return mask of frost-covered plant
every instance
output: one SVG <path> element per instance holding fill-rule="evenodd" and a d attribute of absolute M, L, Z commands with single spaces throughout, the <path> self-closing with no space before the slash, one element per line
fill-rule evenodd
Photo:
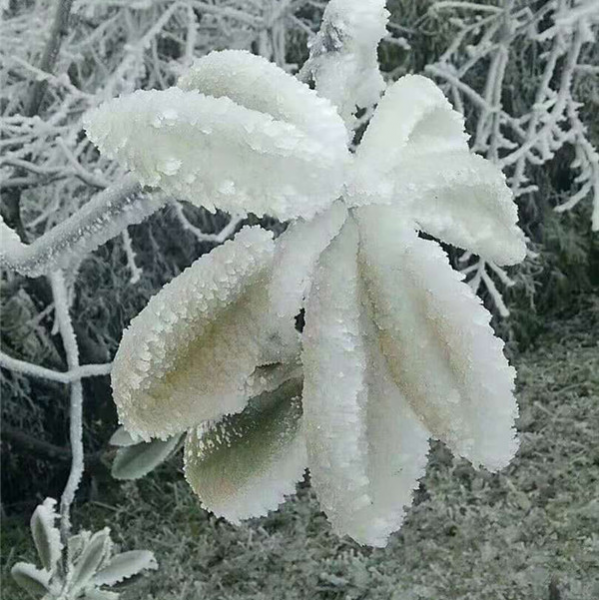
<path fill-rule="evenodd" d="M 42 568 L 40 569 L 30 563 L 19 562 L 13 566 L 11 573 L 16 582 L 33 597 L 45 600 L 75 600 L 81 598 L 88 600 L 118 600 L 120 594 L 116 591 L 120 584 L 138 576 L 142 571 L 158 567 L 152 551 L 132 551 L 115 554 L 115 547 L 110 537 L 110 530 L 106 528 L 93 534 L 84 530 L 75 535 L 70 535 L 64 544 L 61 540 L 61 534 L 55 523 L 60 518 L 55 510 L 56 501 L 49 498 L 36 508 L 31 519 L 31 532 Z"/>
<path fill-rule="evenodd" d="M 512 196 L 498 167 L 469 151 L 462 118 L 432 82 L 420 76 L 406 76 L 387 89 L 355 154 L 349 153 L 349 129 L 357 106 L 368 103 L 356 81 L 377 81 L 376 47 L 384 32 L 387 16 L 383 1 L 334 0 L 327 6 L 323 28 L 306 69 L 316 79 L 318 94 L 261 57 L 238 51 L 215 52 L 200 60 L 169 91 L 140 91 L 105 104 L 86 118 L 87 133 L 104 154 L 131 170 L 143 182 L 205 207 L 292 219 L 289 229 L 276 240 L 260 227 L 245 228 L 232 240 L 203 257 L 159 292 L 125 332 L 111 372 L 120 421 L 134 437 L 167 439 L 186 430 L 185 475 L 206 508 L 234 522 L 275 509 L 309 467 L 314 488 L 335 530 L 362 543 L 383 546 L 402 521 L 406 504 L 424 471 L 430 436 L 444 441 L 455 453 L 492 470 L 503 468 L 516 452 L 514 376 L 489 325 L 490 314 L 452 268 L 438 243 L 418 236 L 419 230 L 505 266 L 522 261 L 526 251 Z M 318 83 L 321 73 L 342 74 L 325 86 Z M 303 312 L 306 324 L 301 337 L 294 326 Z"/>

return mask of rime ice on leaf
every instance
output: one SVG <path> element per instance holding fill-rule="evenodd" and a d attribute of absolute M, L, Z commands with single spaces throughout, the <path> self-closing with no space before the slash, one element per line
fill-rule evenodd
<path fill-rule="evenodd" d="M 185 185 L 185 173 L 200 158 L 222 170 L 207 185 L 226 174 L 234 184 L 236 208 L 299 218 L 275 241 L 258 228 L 242 231 L 235 239 L 202 258 L 157 295 L 127 330 L 114 362 L 113 382 L 120 418 L 129 431 L 142 437 L 164 437 L 188 430 L 185 455 L 187 478 L 207 509 L 234 522 L 274 509 L 291 492 L 307 463 L 314 488 L 335 530 L 365 544 L 382 546 L 400 525 L 426 464 L 429 437 L 439 438 L 459 455 L 494 470 L 506 465 L 518 447 L 513 424 L 518 409 L 513 395 L 514 376 L 489 325 L 490 315 L 452 267 L 438 244 L 418 237 L 418 229 L 506 265 L 523 259 L 525 248 L 515 209 L 503 175 L 487 161 L 469 153 L 462 120 L 432 82 L 418 75 L 401 78 L 383 97 L 355 155 L 350 160 L 342 123 L 328 103 L 275 67 L 246 53 L 226 52 L 202 58 L 178 84 L 187 91 L 170 91 L 174 121 L 186 113 L 186 125 L 172 137 L 175 145 L 188 138 L 190 154 L 169 152 L 173 159 L 161 172 L 158 183 L 170 189 Z M 325 27 L 313 50 L 310 66 L 317 80 L 326 71 L 333 87 L 317 86 L 338 103 L 349 123 L 360 95 L 336 95 L 334 68 L 346 69 L 343 79 L 350 81 L 374 68 L 376 43 L 354 42 L 361 28 L 348 17 L 363 13 L 371 39 L 386 21 L 382 0 L 361 3 L 329 3 Z M 262 146 L 269 159 L 262 163 L 253 155 L 271 126 L 296 145 L 286 153 Z M 197 151 L 191 118 L 213 124 L 219 139 Z M 286 203 L 282 178 L 295 176 L 294 188 L 305 194 L 292 206 Z M 116 153 L 153 162 L 157 158 L 125 143 Z M 293 321 L 305 310 L 302 353 Z M 249 172 L 263 188 L 248 200 Z M 228 124 L 207 113 L 225 105 Z M 298 169 L 298 157 L 307 147 L 304 167 Z M 219 158 L 230 141 L 226 166 Z M 107 143 L 119 146 L 119 131 Z M 312 183 L 322 191 L 313 197 Z M 338 174 L 346 178 L 340 189 Z"/>
<path fill-rule="evenodd" d="M 202 257 L 156 295 L 125 333 L 114 362 L 112 377 L 115 400 L 121 421 L 128 431 L 147 439 L 151 436 L 166 437 L 179 433 L 206 420 L 241 411 L 247 402 L 247 381 L 261 361 L 272 333 L 277 331 L 276 321 L 268 316 L 268 292 L 266 284 L 270 270 L 274 248 L 271 234 L 257 227 L 243 229 L 235 238 Z"/>
<path fill-rule="evenodd" d="M 349 159 L 347 136 L 342 121 L 331 104 L 277 67 L 245 52 L 229 51 L 210 55 L 197 61 L 192 71 L 180 81 L 181 89 L 142 91 L 110 101 L 88 114 L 85 121 L 87 134 L 105 155 L 118 161 L 137 175 L 143 184 L 160 187 L 176 196 L 212 210 L 216 208 L 237 213 L 252 212 L 258 215 L 269 214 L 284 220 L 300 216 L 310 217 L 328 207 L 341 193 L 346 164 Z"/>
<path fill-rule="evenodd" d="M 446 443 L 453 451 L 474 463 L 495 470 L 506 466 L 517 449 L 514 426 L 517 408 L 513 394 L 515 370 L 507 365 L 502 353 L 503 343 L 495 337 L 489 324 L 490 316 L 469 286 L 461 281 L 462 276 L 452 269 L 445 254 L 436 242 L 420 239 L 392 208 L 359 208 L 358 217 L 361 232 L 360 257 L 368 294 L 372 299 L 374 319 L 377 326 L 380 346 L 387 360 L 392 377 L 414 411 L 433 435 Z"/>
<path fill-rule="evenodd" d="M 377 47 L 380 40 L 386 33 L 386 25 L 389 14 L 385 7 L 386 0 L 332 0 L 327 4 L 323 17 L 323 23 L 320 31 L 312 43 L 311 52 L 307 67 L 312 73 L 320 94 L 334 103 L 345 121 L 350 125 L 357 107 L 368 107 L 377 103 L 385 84 L 378 67 Z"/>
<path fill-rule="evenodd" d="M 204 507 L 234 523 L 250 517 L 264 515 L 284 501 L 286 495 L 294 494 L 296 484 L 302 477 L 307 465 L 305 444 L 302 432 L 301 379 L 291 378 L 274 390 L 266 392 L 252 399 L 243 412 L 203 424 L 188 433 L 185 450 L 185 470 L 186 478 L 201 500 Z"/>
<path fill-rule="evenodd" d="M 490 162 L 469 153 L 462 115 L 453 110 L 448 101 L 432 81 L 420 76 L 406 76 L 390 87 L 381 101 L 357 151 L 356 172 L 348 188 L 349 201 L 355 205 L 388 203 L 398 206 L 404 213 L 408 211 L 414 221 L 421 229 L 450 243 L 470 250 L 500 264 L 514 264 L 523 260 L 525 253 L 524 237 L 517 225 L 517 210 L 510 191 L 500 170 Z"/>

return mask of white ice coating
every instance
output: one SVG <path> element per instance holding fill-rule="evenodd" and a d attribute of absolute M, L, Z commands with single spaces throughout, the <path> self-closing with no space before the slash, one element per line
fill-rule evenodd
<path fill-rule="evenodd" d="M 317 494 L 321 505 L 336 531 L 347 532 L 359 511 L 372 502 L 368 492 L 365 385 L 366 355 L 359 328 L 360 306 L 355 292 L 358 275 L 356 258 L 358 238 L 357 228 L 353 220 L 347 220 L 341 232 L 321 256 L 307 302 L 302 361 L 304 366 L 303 408 L 311 482 Z"/>
<path fill-rule="evenodd" d="M 258 227 L 243 229 L 235 238 L 202 257 L 154 296 L 125 332 L 113 364 L 112 383 L 120 421 L 131 434 L 147 439 L 154 436 L 164 438 L 186 430 L 203 421 L 242 410 L 247 402 L 246 384 L 258 365 L 272 331 L 277 324 L 268 313 L 268 292 L 266 284 L 274 250 L 272 234 Z"/>
<path fill-rule="evenodd" d="M 515 264 L 522 261 L 526 251 L 523 232 L 517 227 L 517 209 L 502 171 L 490 162 L 469 152 L 462 115 L 453 110 L 448 100 L 433 82 L 422 76 L 404 76 L 390 87 L 381 101 L 357 151 L 355 172 L 347 190 L 348 202 L 353 205 L 374 204 L 391 204 L 410 215 L 419 228 L 447 242 L 471 251 L 499 264 Z"/>
<path fill-rule="evenodd" d="M 60 537 L 60 530 L 55 526 L 58 516 L 55 507 L 57 501 L 51 498 L 47 498 L 42 504 L 38 505 L 31 518 L 30 525 L 33 539 L 41 562 L 45 570 L 52 573 L 60 559 L 63 547 Z"/>
<path fill-rule="evenodd" d="M 276 120 L 293 124 L 308 136 L 322 143 L 324 151 L 329 152 L 331 156 L 346 157 L 349 140 L 347 132 L 335 106 L 327 99 L 321 97 L 306 85 L 263 57 L 240 50 L 226 50 L 211 53 L 195 61 L 187 73 L 178 80 L 177 87 L 187 91 L 196 90 L 205 95 L 217 98 L 227 97 L 237 104 L 246 108 L 271 115 Z"/>
<path fill-rule="evenodd" d="M 356 107 L 368 107 L 377 103 L 385 84 L 379 69 L 377 51 L 378 44 L 385 35 L 389 13 L 385 8 L 386 0 L 331 0 L 326 7 L 320 32 L 312 43 L 309 65 L 314 77 L 319 94 L 331 100 L 338 108 L 341 115 L 348 125 L 352 124 Z"/>
<path fill-rule="evenodd" d="M 108 102 L 87 114 L 84 121 L 87 134 L 103 154 L 118 161 L 136 175 L 143 184 L 161 188 L 177 197 L 207 208 L 239 213 L 269 214 L 283 220 L 299 217 L 310 218 L 328 207 L 341 193 L 348 161 L 347 136 L 342 122 L 333 106 L 306 86 L 265 60 L 239 50 L 212 54 L 198 61 L 190 73 L 179 81 L 185 90 L 175 88 L 137 92 Z M 233 82 L 231 75 L 239 75 Z"/>
<path fill-rule="evenodd" d="M 252 401 L 242 413 L 226 416 L 219 420 L 202 424 L 188 433 L 185 449 L 185 476 L 206 509 L 234 523 L 252 517 L 265 515 L 284 501 L 285 497 L 295 492 L 295 485 L 303 476 L 307 463 L 305 443 L 302 430 L 301 380 L 291 378 L 271 392 L 267 392 Z"/>
<path fill-rule="evenodd" d="M 338 234 L 347 216 L 347 210 L 342 202 L 336 202 L 329 210 L 317 216 L 311 221 L 297 220 L 276 240 L 276 245 L 272 276 L 270 284 L 270 297 L 273 311 L 281 318 L 292 319 L 299 313 L 308 294 L 316 265 L 320 255 L 327 247 L 334 236 Z"/>
<path fill-rule="evenodd" d="M 418 420 L 392 379 L 381 351 L 367 296 L 363 293 L 358 264 L 358 230 L 351 218 L 322 256 L 308 302 L 303 361 L 306 374 L 304 388 L 304 416 L 311 480 L 323 508 L 338 534 L 347 534 L 360 543 L 384 547 L 389 535 L 400 527 L 406 507 L 411 504 L 412 493 L 424 471 L 427 459 L 429 433 Z"/>
<path fill-rule="evenodd" d="M 475 464 L 496 470 L 506 466 L 513 457 L 518 447 L 514 425 L 518 412 L 514 391 L 515 370 L 509 365 L 503 354 L 503 342 L 495 336 L 489 324 L 491 316 L 467 284 L 461 282 L 462 276 L 451 268 L 446 255 L 436 242 L 421 239 L 392 209 L 368 207 L 357 210 L 360 229 L 360 261 L 379 334 L 380 344 L 393 378 L 414 411 L 433 435 L 447 444 L 451 450 Z"/>

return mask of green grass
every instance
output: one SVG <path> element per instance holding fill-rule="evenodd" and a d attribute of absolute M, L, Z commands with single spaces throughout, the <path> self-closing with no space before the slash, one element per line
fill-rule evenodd
<path fill-rule="evenodd" d="M 120 485 L 112 482 L 99 490 L 98 502 L 80 506 L 75 513 L 76 524 L 97 529 L 109 523 L 123 549 L 148 548 L 155 550 L 161 569 L 129 589 L 123 597 L 130 600 L 250 600 L 308 599 L 323 600 L 597 600 L 599 596 L 599 297 L 590 297 L 573 317 L 551 321 L 535 346 L 518 359 L 521 451 L 511 466 L 499 475 L 473 470 L 466 462 L 454 459 L 439 443 L 433 446 L 429 468 L 401 532 L 394 535 L 386 549 L 369 549 L 333 535 L 307 482 L 301 485 L 297 497 L 269 516 L 235 527 L 202 512 L 176 465 L 169 465 L 139 482 Z M 7 576 L 7 562 L 32 558 L 32 545 L 22 520 L 9 519 L 3 523 L 3 599 L 16 600 L 23 598 Z"/>

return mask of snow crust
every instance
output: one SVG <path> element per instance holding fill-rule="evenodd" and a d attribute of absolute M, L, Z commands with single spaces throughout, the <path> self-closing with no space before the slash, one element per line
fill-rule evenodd
<path fill-rule="evenodd" d="M 223 417 L 216 421 L 206 422 L 188 433 L 185 449 L 185 476 L 205 508 L 233 523 L 252 517 L 265 515 L 284 501 L 286 496 L 294 493 L 296 484 L 303 476 L 306 466 L 306 449 L 302 432 L 301 379 L 289 379 L 276 390 L 264 393 L 251 401 L 242 413 Z"/>
<path fill-rule="evenodd" d="M 276 328 L 276 321 L 269 315 L 267 282 L 274 249 L 273 235 L 258 227 L 243 229 L 235 238 L 202 257 L 154 296 L 125 332 L 113 364 L 112 383 L 120 421 L 129 432 L 144 439 L 169 436 L 184 431 L 205 420 L 241 411 L 247 402 L 246 384 L 260 361 L 272 330 Z"/>
<path fill-rule="evenodd" d="M 329 206 L 340 195 L 344 176 L 344 163 L 341 157 L 320 140 L 307 134 L 292 123 L 275 119 L 269 114 L 246 108 L 225 97 L 214 98 L 196 92 L 171 88 L 163 91 L 141 91 L 108 102 L 86 115 L 85 124 L 87 135 L 107 157 L 117 160 L 139 178 L 142 184 L 160 188 L 169 193 L 211 210 L 216 208 L 235 213 L 253 212 L 258 215 L 268 214 L 284 220 L 301 216 L 308 218 Z"/>
<path fill-rule="evenodd" d="M 495 470 L 506 467 L 518 448 L 514 425 L 518 412 L 514 391 L 515 370 L 509 365 L 503 354 L 503 342 L 495 336 L 489 324 L 490 315 L 468 285 L 461 281 L 462 276 L 451 268 L 446 255 L 436 242 L 421 239 L 392 209 L 368 207 L 357 210 L 360 227 L 360 259 L 379 332 L 380 344 L 393 378 L 414 411 L 434 436 L 442 440 L 456 453 L 479 465 Z"/>

